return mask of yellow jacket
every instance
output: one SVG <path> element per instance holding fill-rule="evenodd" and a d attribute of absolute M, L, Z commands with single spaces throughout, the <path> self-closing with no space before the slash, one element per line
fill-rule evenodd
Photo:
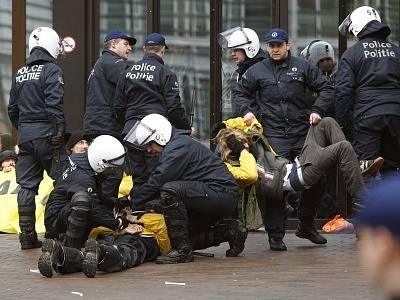
<path fill-rule="evenodd" d="M 258 177 L 257 167 L 256 165 L 256 161 L 253 155 L 244 149 L 241 153 L 239 158 L 239 162 L 229 161 L 225 163 L 231 173 L 238 184 L 241 190 L 244 190 L 244 188 L 256 182 Z"/>
<path fill-rule="evenodd" d="M 246 125 L 242 117 L 239 117 L 235 118 L 229 119 L 223 122 L 227 127 L 233 129 L 237 129 L 241 130 L 245 132 L 253 131 L 257 132 L 261 134 L 263 131 L 263 129 L 261 125 L 258 121 L 257 119 L 254 119 L 251 125 Z"/>
<path fill-rule="evenodd" d="M 167 254 L 171 248 L 171 246 L 164 217 L 162 214 L 154 213 L 147 213 L 138 218 L 138 223 L 144 224 L 144 230 L 139 235 L 152 236 L 156 239 L 159 246 L 161 254 Z M 92 230 L 89 235 L 89 239 L 94 239 L 99 234 L 107 235 L 118 234 L 118 231 L 113 231 L 110 229 L 103 227 L 97 227 Z"/>

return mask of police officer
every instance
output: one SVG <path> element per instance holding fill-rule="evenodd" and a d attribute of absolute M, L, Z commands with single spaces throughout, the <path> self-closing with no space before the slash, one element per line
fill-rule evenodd
<path fill-rule="evenodd" d="M 62 163 L 66 161 L 66 156 L 64 142 L 64 136 L 66 129 L 66 123 L 63 106 L 64 85 L 62 69 L 56 64 L 56 58 L 64 51 L 58 35 L 53 29 L 46 27 L 39 27 L 31 32 L 29 39 L 29 50 L 30 54 L 25 65 L 17 71 L 11 88 L 8 109 L 9 117 L 14 127 L 18 129 L 18 139 L 19 151 L 16 169 L 17 181 L 21 187 L 18 196 L 18 202 L 19 222 L 21 233 L 19 237 L 22 249 L 38 248 L 42 244 L 37 238 L 35 228 L 35 198 L 40 183 L 43 178 L 43 170 L 46 170 L 49 176 L 56 180 L 63 168 Z"/>
<path fill-rule="evenodd" d="M 335 82 L 336 72 L 336 64 L 334 51 L 333 46 L 329 43 L 325 41 L 321 40 L 315 40 L 310 42 L 308 46 L 302 50 L 300 56 L 308 60 L 311 64 L 316 65 L 327 78 L 327 79 L 333 83 Z"/>
<path fill-rule="evenodd" d="M 115 219 L 112 210 L 118 202 L 101 193 L 98 187 L 100 183 L 97 174 L 101 173 L 105 171 L 110 172 L 115 167 L 119 167 L 123 166 L 125 153 L 124 146 L 115 138 L 108 135 L 101 135 L 94 139 L 87 152 L 79 153 L 74 153 L 69 156 L 69 165 L 57 181 L 54 191 L 52 192 L 46 205 L 45 216 L 46 238 L 58 238 L 65 232 L 65 239 L 64 244 L 69 247 L 80 249 L 82 244 L 86 239 L 91 229 L 100 226 L 104 226 L 113 230 L 127 226 L 127 220 L 122 217 Z"/>
<path fill-rule="evenodd" d="M 333 95 L 333 88 L 315 66 L 301 58 L 293 57 L 289 52 L 288 34 L 283 29 L 277 28 L 269 31 L 266 36 L 268 58 L 254 65 L 247 70 L 238 84 L 238 88 L 234 91 L 235 101 L 245 121 L 251 123 L 256 116 L 263 124 L 264 132 L 273 148 L 281 155 L 292 161 L 301 152 L 310 124 L 317 124 L 321 119 L 331 103 Z M 313 227 L 317 197 L 314 187 L 303 193 L 298 214 L 300 221 L 297 232 L 301 232 L 302 237 L 306 237 L 313 242 L 319 244 L 326 243 L 326 239 L 321 236 Z M 306 101 L 306 94 L 307 89 L 320 94 L 312 106 Z M 253 95 L 257 92 L 259 96 L 254 99 Z"/>
<path fill-rule="evenodd" d="M 203 231 L 202 241 L 195 242 L 204 246 L 195 248 L 204 248 L 218 244 L 223 241 L 229 241 L 230 249 L 226 252 L 226 256 L 236 256 L 243 251 L 247 233 L 241 222 L 232 218 L 238 203 L 239 195 L 238 186 L 222 160 L 213 153 L 205 146 L 178 130 L 173 129 L 171 123 L 164 117 L 158 114 L 150 114 L 135 124 L 125 140 L 138 146 L 145 147 L 149 152 L 161 155 L 157 165 L 146 183 L 134 190 L 130 194 L 134 209 L 145 207 L 153 200 L 159 198 L 156 202 L 162 207 L 171 242 L 172 249 L 168 254 L 158 257 L 156 262 L 161 264 L 189 262 L 193 260 L 193 245 L 189 236 Z M 212 232 L 213 237 L 208 239 Z"/>
<path fill-rule="evenodd" d="M 160 114 L 168 118 L 172 125 L 177 128 L 190 130 L 191 127 L 180 99 L 177 77 L 164 63 L 163 58 L 168 47 L 165 42 L 165 37 L 158 33 L 152 33 L 145 38 L 143 59 L 136 63 L 122 74 L 118 83 L 116 94 L 115 105 L 118 118 L 122 126 L 125 126 L 122 132 L 125 136 L 136 122 L 145 116 L 152 113 Z M 157 159 L 154 155 L 148 155 L 144 151 L 129 147 L 128 150 L 128 170 L 134 178 L 136 188 L 146 181 Z"/>
<path fill-rule="evenodd" d="M 135 38 L 120 30 L 113 30 L 106 35 L 104 39 L 104 49 L 101 56 L 97 61 L 92 70 L 88 78 L 87 89 L 86 106 L 84 120 L 84 136 L 89 142 L 94 138 L 99 135 L 105 134 L 120 138 L 121 128 L 116 119 L 112 102 L 114 98 L 116 87 L 120 73 L 130 67 L 127 61 L 128 56 L 136 42 Z M 109 174 L 102 179 L 102 192 L 114 197 L 118 197 L 118 188 L 122 178 L 122 174 Z"/>
<path fill-rule="evenodd" d="M 261 49 L 259 39 L 257 33 L 253 30 L 249 28 L 236 27 L 223 32 L 218 35 L 219 40 L 219 44 L 222 48 L 226 48 L 230 50 L 231 56 L 237 65 L 237 77 L 236 81 L 238 82 L 246 71 L 249 68 L 256 63 L 266 58 L 267 57 L 264 51 Z M 235 115 L 239 116 L 240 114 L 237 110 L 237 105 Z"/>
<path fill-rule="evenodd" d="M 391 32 L 389 27 L 381 22 L 380 16 L 374 8 L 367 6 L 363 6 L 354 10 L 342 23 L 339 27 L 339 31 L 343 34 L 349 32 L 355 36 L 358 41 L 344 53 L 340 60 L 337 75 L 337 81 L 335 98 L 336 116 L 339 123 L 346 129 L 347 133 L 353 129 L 355 151 L 361 160 L 372 161 L 382 155 L 385 161 L 382 170 L 391 170 L 400 168 L 400 52 L 400 48 L 386 39 Z M 369 164 L 361 164 L 368 167 Z"/>

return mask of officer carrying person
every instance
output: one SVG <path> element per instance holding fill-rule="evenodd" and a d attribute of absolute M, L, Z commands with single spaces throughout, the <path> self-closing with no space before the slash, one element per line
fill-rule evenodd
<path fill-rule="evenodd" d="M 121 74 L 118 83 L 114 103 L 115 110 L 119 121 L 123 128 L 122 135 L 125 136 L 132 127 L 145 116 L 152 113 L 160 114 L 166 117 L 175 128 L 188 130 L 190 133 L 191 127 L 180 98 L 179 91 L 179 86 L 177 76 L 164 63 L 163 59 L 168 48 L 166 44 L 165 37 L 158 33 L 152 33 L 145 38 L 143 50 L 144 54 L 143 59 L 132 65 L 131 67 Z M 133 176 L 135 188 L 145 183 L 157 160 L 156 156 L 147 153 L 140 149 L 137 149 L 128 144 L 127 159 L 127 171 Z"/>
<path fill-rule="evenodd" d="M 374 8 L 367 6 L 357 7 L 350 15 L 348 15 L 339 27 L 339 32 L 344 35 L 351 33 L 358 41 L 344 52 L 340 60 L 337 75 L 335 95 L 336 118 L 348 137 L 353 135 L 353 145 L 358 156 L 361 161 L 361 168 L 366 169 L 376 160 L 384 161 L 382 171 L 389 171 L 398 170 L 400 165 L 400 50 L 398 46 L 387 40 L 391 32 L 390 28 L 381 22 L 379 14 Z"/>
<path fill-rule="evenodd" d="M 37 238 L 37 234 L 35 230 L 35 197 L 38 191 L 39 185 L 43 178 L 44 169 L 52 179 L 56 180 L 62 172 L 64 164 L 67 160 L 65 149 L 65 142 L 66 124 L 63 101 L 64 91 L 63 71 L 56 63 L 57 58 L 64 50 L 58 34 L 53 29 L 46 27 L 38 27 L 31 32 L 29 39 L 29 56 L 26 61 L 26 65 L 19 69 L 15 75 L 10 92 L 10 98 L 8 108 L 8 115 L 13 125 L 18 131 L 18 141 L 19 151 L 16 172 L 17 181 L 21 188 L 17 196 L 18 205 L 19 223 L 21 232 L 19 236 L 22 249 L 38 248 L 42 244 Z"/>
<path fill-rule="evenodd" d="M 193 262 L 193 249 L 200 249 L 218 245 L 223 242 L 228 241 L 231 248 L 226 252 L 226 256 L 236 256 L 243 251 L 245 241 L 247 237 L 247 231 L 239 220 L 232 219 L 240 196 L 236 182 L 221 159 L 214 154 L 204 145 L 190 137 L 181 130 L 176 130 L 166 118 L 158 114 L 150 114 L 145 117 L 132 128 L 125 138 L 126 141 L 139 147 L 143 147 L 149 152 L 160 155 L 159 161 L 150 176 L 147 182 L 131 192 L 130 197 L 133 209 L 153 209 L 160 210 L 164 214 L 172 248 L 170 252 L 157 258 L 156 262 L 162 264 Z M 192 235 L 199 238 L 195 241 L 191 240 Z"/>
<path fill-rule="evenodd" d="M 250 124 L 256 116 L 263 126 L 263 131 L 272 147 L 278 154 L 292 161 L 300 154 L 310 125 L 317 124 L 325 114 L 333 99 L 333 87 L 319 71 L 316 66 L 303 59 L 291 56 L 288 35 L 283 29 L 276 28 L 269 31 L 266 36 L 268 58 L 250 67 L 238 83 L 238 87 L 234 90 L 235 102 L 245 121 Z M 300 201 L 298 215 L 300 222 L 296 233 L 317 244 L 323 244 L 328 241 L 315 230 L 313 223 L 316 211 L 317 201 L 321 192 L 318 183 L 311 188 L 303 192 Z M 306 95 L 307 89 L 320 94 L 313 105 L 307 102 Z M 254 96 L 257 92 L 259 97 Z"/>
<path fill-rule="evenodd" d="M 85 138 L 89 143 L 96 137 L 103 134 L 111 135 L 119 139 L 122 129 L 116 119 L 112 101 L 114 99 L 116 87 L 120 74 L 129 67 L 128 59 L 129 53 L 133 51 L 133 47 L 136 43 L 136 39 L 124 32 L 119 30 L 113 30 L 106 35 L 104 39 L 104 48 L 100 57 L 95 64 L 88 78 L 87 87 L 86 105 L 83 125 Z M 114 197 L 118 197 L 118 188 L 122 179 L 122 169 L 120 174 L 114 174 L 100 175 L 104 177 L 101 181 L 102 193 Z"/>

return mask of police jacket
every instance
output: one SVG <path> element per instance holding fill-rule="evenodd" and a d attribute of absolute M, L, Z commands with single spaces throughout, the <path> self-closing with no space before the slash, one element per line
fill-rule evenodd
<path fill-rule="evenodd" d="M 173 181 L 197 181 L 205 184 L 216 191 L 232 191 L 232 193 L 238 192 L 238 187 L 234 179 L 221 159 L 214 154 L 204 145 L 188 136 L 183 132 L 173 130 L 171 139 L 164 148 L 159 160 L 148 180 L 144 185 L 134 189 L 132 197 L 134 206 L 143 204 L 148 201 L 153 200 L 158 194 L 161 187 L 166 183 Z"/>
<path fill-rule="evenodd" d="M 25 65 L 16 72 L 10 92 L 10 96 L 8 108 L 8 115 L 14 127 L 18 129 L 18 134 L 19 144 L 25 143 L 35 139 L 47 137 L 55 134 L 58 126 L 66 127 L 66 124 L 63 107 L 64 86 L 62 69 L 56 64 L 56 60 L 43 48 L 35 47 L 28 58 Z"/>
<path fill-rule="evenodd" d="M 185 111 L 180 101 L 179 87 L 176 75 L 165 65 L 161 57 L 153 53 L 146 53 L 143 58 L 127 70 L 121 74 L 117 88 L 116 97 L 114 102 L 119 122 L 122 124 L 126 121 L 134 119 L 140 119 L 149 114 L 154 113 L 160 114 L 166 117 L 172 124 L 175 128 L 184 129 L 190 129 L 190 125 L 185 113 Z"/>
<path fill-rule="evenodd" d="M 322 117 L 333 99 L 333 88 L 319 71 L 317 67 L 303 59 L 291 56 L 290 51 L 287 59 L 282 62 L 277 62 L 269 58 L 265 59 L 249 68 L 238 83 L 237 87 L 233 92 L 236 105 L 242 115 L 251 112 L 256 115 L 263 124 L 267 136 L 286 137 L 290 138 L 302 135 L 306 135 L 309 125 L 309 116 L 311 112 L 317 113 Z M 307 88 L 312 91 L 319 93 L 319 96 L 314 104 L 311 106 L 307 100 Z"/>
<path fill-rule="evenodd" d="M 390 28 L 378 22 L 371 22 L 366 29 L 359 34 L 359 41 L 351 47 L 345 51 L 340 61 L 337 74 L 335 94 L 336 117 L 341 126 L 346 126 L 350 121 L 357 122 L 365 118 L 381 115 L 395 115 L 400 116 L 400 48 L 385 39 L 390 32 Z"/>
<path fill-rule="evenodd" d="M 97 136 L 97 135 L 106 134 L 112 135 L 118 138 L 120 135 L 122 129 L 116 119 L 116 115 L 113 109 L 113 101 L 118 80 L 120 73 L 127 69 L 130 65 L 126 61 L 113 51 L 105 49 L 102 53 L 102 56 L 98 59 L 89 76 L 87 86 L 86 106 L 84 118 L 84 128 L 85 134 Z"/>
<path fill-rule="evenodd" d="M 245 61 L 242 61 L 244 62 L 238 64 L 238 69 L 237 67 L 236 71 L 238 74 L 238 81 L 240 80 L 242 76 L 247 70 L 249 68 L 253 65 L 267 58 L 267 56 L 263 50 L 261 48 L 256 55 L 255 57 L 251 58 L 247 58 L 247 55 Z"/>
<path fill-rule="evenodd" d="M 95 196 L 98 191 L 99 184 L 96 174 L 90 166 L 88 159 L 87 153 L 76 153 L 69 156 L 70 165 L 57 180 L 53 191 L 50 195 L 49 199 L 46 205 L 46 210 L 45 219 L 51 219 L 57 216 L 61 209 L 68 205 L 73 195 L 78 192 L 88 192 L 92 194 L 95 201 L 107 205 L 104 201 L 100 201 L 101 195 Z M 109 224 L 104 224 L 102 225 L 112 229 L 118 228 L 119 222 L 111 217 L 108 221 Z"/>

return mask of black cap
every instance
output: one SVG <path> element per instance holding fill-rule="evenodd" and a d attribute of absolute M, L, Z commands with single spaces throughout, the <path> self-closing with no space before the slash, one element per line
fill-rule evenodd
<path fill-rule="evenodd" d="M 72 131 L 70 138 L 68 140 L 67 145 L 67 149 L 69 150 L 75 146 L 80 140 L 85 140 L 83 131 L 74 131 L 73 133 Z"/>
<path fill-rule="evenodd" d="M 10 158 L 12 158 L 16 160 L 18 160 L 17 155 L 14 151 L 9 150 L 5 150 L 5 151 L 0 152 L 0 164 L 6 160 Z"/>
<path fill-rule="evenodd" d="M 120 30 L 113 30 L 106 35 L 104 39 L 104 43 L 114 39 L 124 39 L 128 41 L 131 46 L 136 44 L 136 42 L 137 40 L 133 37 L 130 36 L 126 33 Z"/>
<path fill-rule="evenodd" d="M 168 46 L 166 45 L 165 38 L 164 36 L 158 33 L 151 33 L 145 38 L 144 45 L 147 46 L 165 46 L 166 49 L 168 49 Z"/>

